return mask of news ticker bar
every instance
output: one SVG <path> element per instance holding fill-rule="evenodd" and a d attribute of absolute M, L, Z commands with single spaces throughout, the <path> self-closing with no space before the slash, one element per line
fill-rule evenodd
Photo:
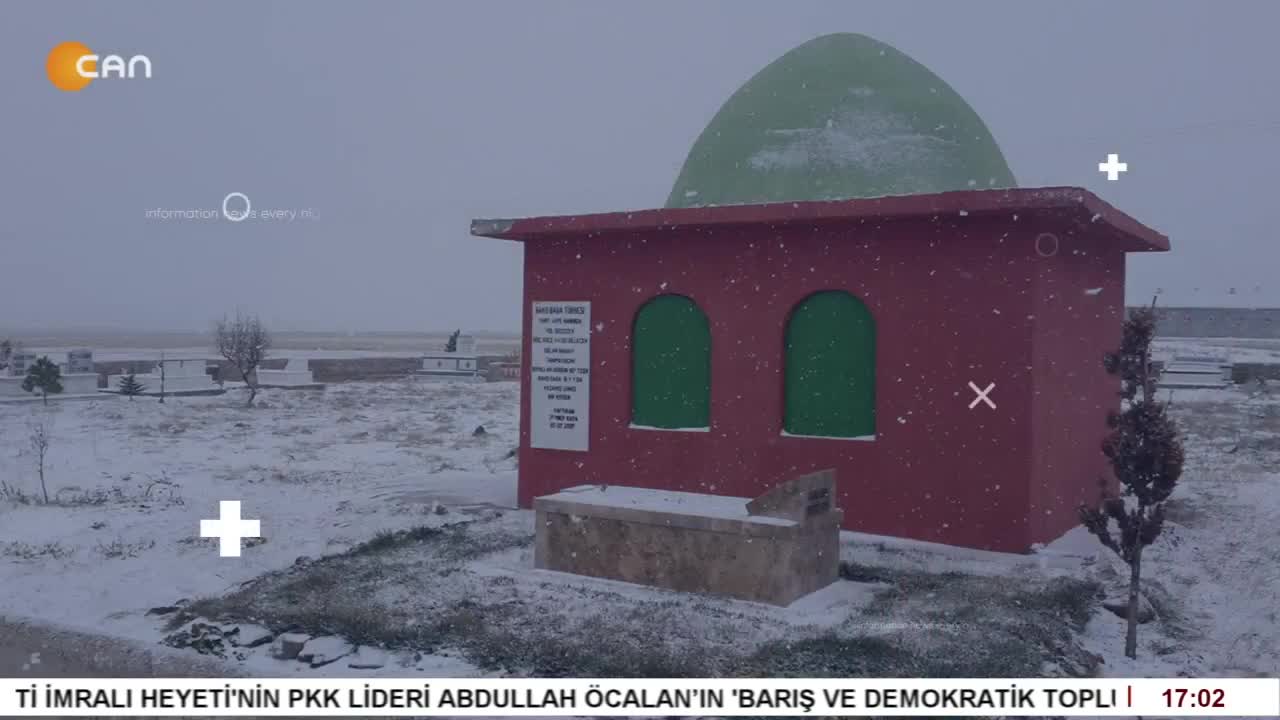
<path fill-rule="evenodd" d="M 235 716 L 560 716 L 899 716 L 953 714 L 984 716 L 1280 716 L 1280 679 L 1005 679 L 689 679 L 306 679 L 0 679 L 0 716 L 12 717 Z"/>

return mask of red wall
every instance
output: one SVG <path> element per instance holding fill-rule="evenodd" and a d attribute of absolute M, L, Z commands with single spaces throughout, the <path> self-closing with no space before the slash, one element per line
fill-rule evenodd
<path fill-rule="evenodd" d="M 1037 474 L 1032 468 L 1035 425 L 1060 419 L 1032 406 L 1036 381 L 1042 396 L 1065 377 L 1033 372 L 1039 351 L 1095 360 L 1099 351 L 1065 336 L 1037 334 L 1036 314 L 1059 310 L 1042 292 L 1075 279 L 1042 271 L 1045 264 L 1063 261 L 1036 256 L 1033 228 L 1025 221 L 957 217 L 946 221 L 925 218 L 872 224 L 871 220 L 784 231 L 750 225 L 729 229 L 544 239 L 525 243 L 524 357 L 531 358 L 529 305 L 535 301 L 592 301 L 590 451 L 586 453 L 529 448 L 529 365 L 523 369 L 519 499 L 527 508 L 535 497 L 574 485 L 597 483 L 653 487 L 751 497 L 797 474 L 834 466 L 847 529 L 991 549 L 1022 551 L 1055 523 L 1028 516 L 1032 503 L 1046 504 L 1044 488 L 1060 493 L 1073 480 L 1063 471 Z M 782 437 L 782 339 L 790 309 L 811 292 L 846 289 L 866 303 L 877 325 L 877 437 L 872 441 Z M 653 295 L 676 292 L 693 298 L 710 319 L 712 339 L 712 428 L 706 433 L 630 429 L 630 326 L 636 310 Z M 967 408 L 974 396 L 966 383 L 997 384 L 990 396 L 998 407 Z M 1069 445 L 1056 443 L 1045 456 L 1064 463 Z M 1081 331 L 1091 343 L 1114 328 Z M 1076 409 L 1071 421 L 1084 423 L 1084 414 Z M 1088 315 L 1079 312 L 1080 327 L 1089 326 Z"/>
<path fill-rule="evenodd" d="M 1047 543 L 1078 524 L 1078 509 L 1081 503 L 1095 504 L 1100 493 L 1099 480 L 1105 480 L 1111 492 L 1119 489 L 1100 446 L 1107 433 L 1106 418 L 1109 411 L 1119 409 L 1118 380 L 1104 371 L 1103 354 L 1119 347 L 1124 310 L 1125 253 L 1080 234 L 1062 233 L 1057 261 L 1037 263 L 1037 319 L 1034 346 L 1035 369 L 1033 473 L 1031 491 L 1032 540 Z"/>

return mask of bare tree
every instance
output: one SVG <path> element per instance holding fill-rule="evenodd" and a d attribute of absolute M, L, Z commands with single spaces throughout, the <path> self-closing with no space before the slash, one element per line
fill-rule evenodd
<path fill-rule="evenodd" d="M 1128 565 L 1130 570 L 1125 651 L 1127 657 L 1136 658 L 1138 615 L 1142 551 L 1160 535 L 1165 515 L 1164 504 L 1175 488 L 1183 467 L 1184 455 L 1178 431 L 1164 404 L 1157 399 L 1157 375 L 1152 371 L 1150 346 L 1155 333 L 1154 309 L 1143 308 L 1134 312 L 1125 322 L 1122 343 L 1119 350 L 1106 356 L 1104 363 L 1109 374 L 1120 376 L 1122 388 L 1120 393 L 1125 405 L 1123 411 L 1109 415 L 1108 423 L 1112 430 L 1102 447 L 1123 490 L 1120 496 L 1108 496 L 1105 490 L 1097 507 L 1081 506 L 1080 516 L 1084 526 Z M 1119 533 L 1113 536 L 1111 524 L 1114 520 Z"/>
<path fill-rule="evenodd" d="M 250 390 L 247 405 L 251 406 L 258 390 L 256 374 L 256 370 L 269 351 L 271 342 L 270 335 L 257 316 L 246 315 L 237 310 L 235 318 L 230 320 L 225 317 L 216 323 L 214 331 L 216 348 L 219 354 L 233 365 Z"/>
<path fill-rule="evenodd" d="M 51 437 L 49 426 L 45 420 L 35 420 L 29 426 L 29 441 L 31 449 L 36 454 L 38 475 L 42 491 L 43 501 L 47 506 L 49 502 L 45 474 L 45 462 L 50 443 Z"/>

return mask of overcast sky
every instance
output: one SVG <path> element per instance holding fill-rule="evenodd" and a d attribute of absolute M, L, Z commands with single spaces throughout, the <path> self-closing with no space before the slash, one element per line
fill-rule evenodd
<path fill-rule="evenodd" d="M 1172 238 L 1173 253 L 1130 260 L 1130 300 L 1141 301 L 1163 287 L 1163 304 L 1280 305 L 1280 236 L 1270 219 L 1280 188 L 1280 52 L 1274 38 L 1280 15 L 1277 2 L 862 2 L 586 2 L 223 2 L 6 2 L 0 26 L 0 326 L 200 330 L 236 304 L 259 312 L 278 329 L 351 330 L 519 329 L 520 257 L 518 245 L 468 237 L 470 219 L 656 207 L 662 205 L 692 142 L 723 101 L 752 74 L 789 49 L 822 33 L 859 32 L 890 43 L 941 75 L 985 118 L 1022 186 L 1081 185 Z M 146 54 L 154 66 L 151 80 L 98 80 L 81 92 L 58 92 L 43 70 L 49 49 L 71 39 L 101 54 Z M 306 220 L 187 221 L 146 219 L 146 209 L 214 209 L 229 192 L 243 192 L 257 209 L 312 210 Z M 1110 183 L 1095 168 L 1112 151 L 1129 163 L 1129 173 Z"/>

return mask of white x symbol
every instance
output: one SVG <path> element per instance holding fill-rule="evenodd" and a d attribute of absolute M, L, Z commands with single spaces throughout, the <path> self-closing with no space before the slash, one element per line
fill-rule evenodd
<path fill-rule="evenodd" d="M 967 384 L 978 396 L 968 405 L 969 409 L 973 409 L 979 402 L 985 402 L 990 408 L 995 409 L 996 407 L 995 403 L 986 396 L 996 387 L 994 381 L 988 385 L 985 390 L 981 390 L 971 381 Z"/>

